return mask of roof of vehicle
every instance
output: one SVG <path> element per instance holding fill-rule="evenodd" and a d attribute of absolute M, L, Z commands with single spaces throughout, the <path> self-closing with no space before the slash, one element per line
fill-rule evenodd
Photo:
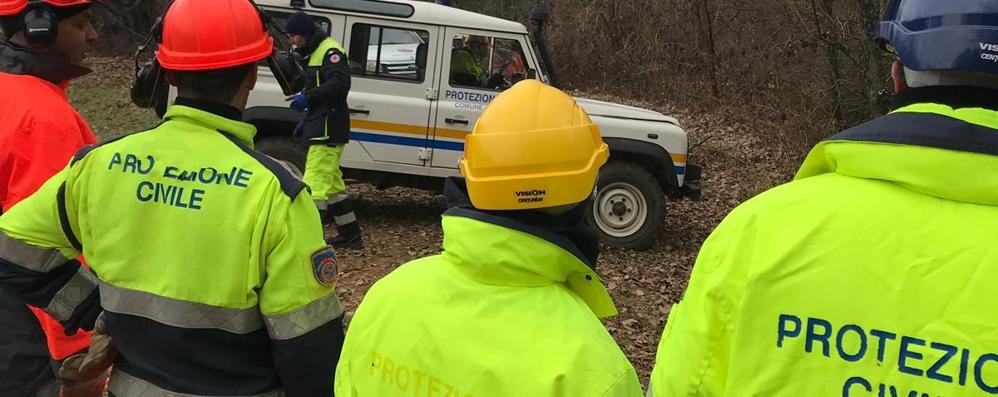
<path fill-rule="evenodd" d="M 519 23 L 438 4 L 424 1 L 393 1 L 371 0 L 372 3 L 387 3 L 406 4 L 413 7 L 415 13 L 407 18 L 395 17 L 378 14 L 369 14 L 374 17 L 445 26 L 451 26 L 494 31 L 517 33 L 527 33 L 526 27 Z M 345 11 L 316 7 L 309 1 L 309 6 L 305 7 L 306 12 L 320 11 L 325 12 L 334 12 L 352 15 L 366 15 L 362 12 Z M 290 0 L 256 0 L 257 4 L 263 6 L 271 6 L 290 7 Z"/>

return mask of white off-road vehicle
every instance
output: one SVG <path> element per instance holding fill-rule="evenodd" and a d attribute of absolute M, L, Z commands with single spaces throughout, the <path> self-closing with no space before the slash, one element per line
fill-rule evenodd
<path fill-rule="evenodd" d="M 542 7 L 535 8 L 531 18 L 536 23 L 533 42 L 522 24 L 427 2 L 356 0 L 259 0 L 255 1 L 279 24 L 298 9 L 307 12 L 316 22 L 345 47 L 352 65 L 352 89 L 348 99 L 352 121 L 350 139 L 340 163 L 347 178 L 369 182 L 380 188 L 399 186 L 441 190 L 443 178 L 460 175 L 457 166 L 462 155 L 464 138 L 470 132 L 483 109 L 504 89 L 527 77 L 558 85 L 542 34 L 546 13 Z M 592 214 L 607 244 L 632 248 L 647 248 L 661 233 L 665 198 L 696 197 L 699 193 L 700 169 L 688 162 L 688 136 L 675 119 L 653 111 L 599 101 L 576 98 L 598 125 L 612 155 L 600 172 L 596 202 Z M 303 115 L 287 108 L 285 97 L 269 69 L 261 66 L 259 82 L 250 97 L 244 118 L 259 127 L 257 149 L 303 167 L 305 153 L 292 138 L 293 128 Z M 475 59 L 476 70 L 470 74 L 466 63 L 459 71 L 451 56 L 469 56 Z"/>

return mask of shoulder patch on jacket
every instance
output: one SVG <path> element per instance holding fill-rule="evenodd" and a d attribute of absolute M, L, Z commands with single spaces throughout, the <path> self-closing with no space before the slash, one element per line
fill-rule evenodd
<path fill-rule="evenodd" d="M 342 63 L 347 60 L 347 55 L 338 49 L 332 48 L 326 52 L 325 56 L 325 60 L 332 64 L 338 64 Z"/>
<path fill-rule="evenodd" d="M 338 266 L 335 252 L 332 247 L 327 246 L 314 253 L 311 258 L 313 267 L 314 275 L 317 281 L 321 284 L 327 286 L 335 286 L 338 280 Z"/>
<path fill-rule="evenodd" d="M 233 136 L 220 130 L 219 133 L 223 135 L 244 152 L 258 161 L 274 175 L 278 180 L 282 190 L 292 201 L 296 198 L 302 190 L 306 189 L 305 183 L 301 180 L 300 175 L 285 163 L 253 149 L 248 146 Z"/>

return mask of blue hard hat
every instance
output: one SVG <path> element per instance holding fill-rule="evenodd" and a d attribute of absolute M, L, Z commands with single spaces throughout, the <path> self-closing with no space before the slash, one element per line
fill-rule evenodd
<path fill-rule="evenodd" d="M 907 68 L 915 70 L 946 70 L 991 73 L 998 74 L 998 0 L 891 0 L 884 19 L 875 30 L 875 38 L 885 49 L 895 54 Z"/>

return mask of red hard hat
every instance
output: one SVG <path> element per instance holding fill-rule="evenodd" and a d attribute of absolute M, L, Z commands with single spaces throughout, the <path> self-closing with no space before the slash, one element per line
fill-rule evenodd
<path fill-rule="evenodd" d="M 23 11 L 28 4 L 28 0 L 0 0 L 0 16 L 5 16 L 16 15 Z M 90 4 L 93 2 L 89 0 L 44 0 L 45 3 L 55 7 L 63 7 L 81 5 Z"/>
<path fill-rule="evenodd" d="M 163 39 L 156 52 L 156 57 L 162 67 L 172 70 L 191 71 L 219 69 L 257 62 L 271 55 L 273 48 L 273 40 L 266 30 L 256 8 L 247 0 L 175 0 L 164 18 Z"/>

